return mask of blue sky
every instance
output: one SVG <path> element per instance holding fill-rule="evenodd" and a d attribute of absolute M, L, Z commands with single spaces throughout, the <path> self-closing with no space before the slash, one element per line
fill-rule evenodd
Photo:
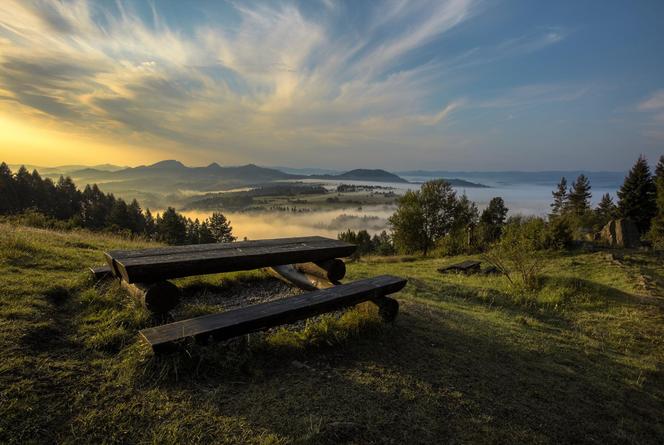
<path fill-rule="evenodd" d="M 48 164 L 110 162 L 136 165 L 172 157 L 197 166 L 208 163 L 313 166 L 332 168 L 377 167 L 392 169 L 501 170 L 540 170 L 563 169 L 625 170 L 641 152 L 654 162 L 664 150 L 664 1 L 531 1 L 525 0 L 345 1 L 193 2 L 171 1 L 3 1 L 0 5 L 0 157 L 6 161 Z"/>

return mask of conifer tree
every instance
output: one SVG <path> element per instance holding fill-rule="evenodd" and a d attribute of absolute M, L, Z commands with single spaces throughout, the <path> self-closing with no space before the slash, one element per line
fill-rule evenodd
<path fill-rule="evenodd" d="M 664 155 L 660 157 L 655 173 L 656 195 L 657 212 L 655 218 L 652 220 L 650 237 L 659 244 L 664 244 Z"/>
<path fill-rule="evenodd" d="M 505 205 L 504 200 L 500 197 L 493 197 L 487 207 L 483 211 L 480 218 L 480 225 L 483 241 L 487 243 L 493 242 L 500 237 L 506 218 L 508 211 Z"/>
<path fill-rule="evenodd" d="M 615 218 L 617 213 L 617 208 L 613 201 L 613 200 L 609 193 L 605 193 L 602 197 L 595 211 L 597 217 L 600 224 L 603 225 L 607 223 L 611 220 Z"/>
<path fill-rule="evenodd" d="M 566 209 L 568 201 L 567 180 L 563 176 L 557 186 L 556 190 L 552 192 L 553 199 L 553 203 L 550 205 L 552 209 L 551 216 L 559 216 L 563 214 Z"/>
<path fill-rule="evenodd" d="M 199 231 L 199 243 L 203 244 L 210 243 L 214 243 L 215 239 L 208 225 L 207 220 L 201 223 Z"/>
<path fill-rule="evenodd" d="M 155 234 L 156 228 L 156 223 L 154 218 L 150 210 L 146 208 L 144 219 L 145 217 L 144 231 L 144 235 L 149 239 L 153 238 Z"/>
<path fill-rule="evenodd" d="M 651 220 L 656 215 L 656 193 L 655 184 L 653 179 L 647 162 L 644 156 L 640 156 L 626 177 L 623 184 L 618 192 L 619 201 L 618 203 L 619 213 L 620 217 L 632 219 L 641 233 L 646 233 L 650 227 Z"/>
<path fill-rule="evenodd" d="M 568 208 L 575 216 L 583 216 L 590 208 L 590 200 L 592 196 L 591 191 L 590 193 L 591 188 L 589 180 L 585 175 L 581 174 L 572 184 L 568 196 Z"/>
<path fill-rule="evenodd" d="M 232 234 L 232 227 L 230 224 L 230 222 L 222 213 L 214 212 L 208 220 L 207 224 L 215 240 L 220 243 L 227 242 L 232 242 L 237 239 Z"/>
<path fill-rule="evenodd" d="M 157 219 L 157 239 L 166 243 L 176 245 L 185 243 L 187 236 L 187 227 L 186 220 L 171 207 L 168 207 L 166 211 Z"/>
<path fill-rule="evenodd" d="M 17 209 L 17 201 L 15 181 L 12 172 L 5 162 L 0 163 L 0 214 L 7 214 L 13 212 Z"/>

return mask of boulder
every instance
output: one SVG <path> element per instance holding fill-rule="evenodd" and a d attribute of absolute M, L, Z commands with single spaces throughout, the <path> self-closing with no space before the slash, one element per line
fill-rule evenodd
<path fill-rule="evenodd" d="M 634 222 L 628 219 L 615 219 L 617 220 L 612 220 L 604 226 L 599 235 L 600 240 L 614 247 L 635 248 L 640 246 L 640 234 Z"/>

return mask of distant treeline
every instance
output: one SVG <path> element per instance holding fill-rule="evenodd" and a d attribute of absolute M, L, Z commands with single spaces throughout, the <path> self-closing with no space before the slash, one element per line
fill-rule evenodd
<path fill-rule="evenodd" d="M 111 194 L 102 192 L 97 185 L 86 185 L 83 191 L 78 190 L 71 177 L 60 177 L 56 183 L 49 178 L 42 178 L 36 170 L 30 172 L 23 166 L 14 174 L 4 161 L 0 166 L 0 215 L 19 215 L 41 225 L 57 225 L 62 228 L 73 228 L 78 227 L 98 231 L 106 231 L 129 234 L 170 244 L 190 244 L 233 241 L 232 228 L 229 221 L 221 213 L 216 213 L 204 221 L 192 220 L 183 216 L 170 207 L 161 214 L 153 215 L 148 208 L 144 212 L 135 198 L 129 203 Z"/>
<path fill-rule="evenodd" d="M 444 180 L 436 180 L 425 182 L 419 190 L 407 191 L 398 201 L 397 211 L 389 218 L 390 233 L 384 232 L 373 237 L 363 230 L 356 232 L 349 230 L 338 235 L 339 239 L 359 244 L 357 255 L 374 254 L 383 255 L 390 252 L 427 254 L 431 252 L 439 256 L 487 252 L 503 241 L 508 244 L 520 237 L 539 249 L 556 249 L 570 246 L 574 240 L 590 240 L 610 219 L 625 218 L 633 221 L 642 237 L 659 247 L 664 247 L 664 157 L 662 155 L 653 175 L 644 157 L 639 157 L 627 176 L 617 193 L 619 199 L 616 205 L 609 194 L 604 194 L 595 209 L 591 205 L 591 182 L 583 173 L 568 187 L 567 179 L 563 177 L 552 194 L 553 200 L 548 218 L 515 216 L 507 218 L 508 211 L 501 197 L 494 197 L 480 215 L 476 205 L 464 195 L 458 196 L 450 183 Z"/>

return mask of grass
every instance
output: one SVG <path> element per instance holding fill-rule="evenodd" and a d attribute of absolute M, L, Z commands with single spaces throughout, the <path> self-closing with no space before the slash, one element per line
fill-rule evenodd
<path fill-rule="evenodd" d="M 241 443 L 264 444 L 351 443 L 658 443 L 664 442 L 664 260 L 651 254 L 627 251 L 618 262 L 610 254 L 575 252 L 549 257 L 542 289 L 532 293 L 514 292 L 501 276 L 441 275 L 435 271 L 441 265 L 464 259 L 370 258 L 348 266 L 350 280 L 387 273 L 408 277 L 409 285 L 398 295 L 402 309 L 395 325 L 383 325 L 371 303 L 343 313 L 207 347 L 191 345 L 177 354 L 156 358 L 137 340 L 137 330 L 158 323 L 114 284 L 93 283 L 85 269 L 100 262 L 102 249 L 142 247 L 140 243 L 84 232 L 63 233 L 1 224 L 0 237 L 0 443 Z M 177 318 L 219 311 L 214 294 L 225 289 L 270 288 L 270 280 L 258 272 L 178 280 L 187 295 Z"/>

